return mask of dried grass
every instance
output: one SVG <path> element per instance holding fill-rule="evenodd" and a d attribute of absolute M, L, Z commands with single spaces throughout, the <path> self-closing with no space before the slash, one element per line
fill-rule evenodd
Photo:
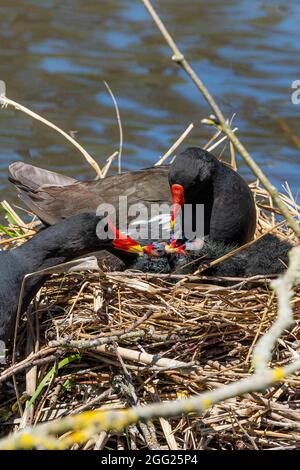
<path fill-rule="evenodd" d="M 276 303 L 266 278 L 244 279 L 231 279 L 231 286 L 219 279 L 202 276 L 179 285 L 171 284 L 169 277 L 149 274 L 99 273 L 64 274 L 54 275 L 41 290 L 21 326 L 17 344 L 18 360 L 12 369 L 5 368 L 0 376 L 2 381 L 0 418 L 2 422 L 2 435 L 27 424 L 42 422 L 89 409 L 119 408 L 138 403 L 142 404 L 173 399 L 216 388 L 251 374 L 251 352 L 259 337 L 270 327 L 276 314 Z M 299 447 L 300 405 L 299 387 L 300 379 L 296 374 L 265 392 L 235 398 L 215 406 L 200 416 L 169 420 L 161 419 L 151 424 L 130 427 L 125 434 L 96 435 L 86 443 L 85 448 L 120 448 L 207 449 L 271 449 Z M 293 233 L 284 223 L 278 224 L 278 218 L 267 193 L 256 184 L 252 184 L 259 212 L 257 236 L 273 228 L 277 236 L 297 243 Z M 300 288 L 296 288 L 293 302 L 296 324 L 279 342 L 273 356 L 274 363 L 280 366 L 289 362 L 299 347 Z M 100 338 L 109 343 L 93 348 L 75 349 L 49 346 L 49 342 L 62 339 L 86 341 Z M 30 396 L 52 368 L 48 381 L 26 408 L 26 389 Z M 15 372 L 20 395 L 19 406 L 22 410 L 22 416 L 18 418 L 15 392 L 12 386 L 11 370 Z M 287 195 L 281 195 L 295 216 L 299 217 L 299 207 Z M 70 358 L 62 365 L 62 358 Z M 114 334 L 116 342 L 109 341 Z"/>

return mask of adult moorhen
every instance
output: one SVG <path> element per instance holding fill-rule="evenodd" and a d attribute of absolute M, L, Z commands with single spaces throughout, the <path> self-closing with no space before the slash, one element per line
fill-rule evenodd
<path fill-rule="evenodd" d="M 21 288 L 24 276 L 71 260 L 91 252 L 105 249 L 114 254 L 124 262 L 125 266 L 130 266 L 136 259 L 141 247 L 128 237 L 115 239 L 111 238 L 99 239 L 97 229 L 101 218 L 92 213 L 81 213 L 73 216 L 41 231 L 31 239 L 15 249 L 0 252 L 0 340 L 7 341 L 11 338 L 15 322 Z M 45 281 L 48 276 L 44 275 L 37 275 L 26 278 L 24 293 L 22 301 L 22 312 L 26 309 L 35 294 Z"/>
<path fill-rule="evenodd" d="M 133 204 L 143 203 L 149 211 L 151 204 L 156 203 L 160 204 L 173 201 L 175 207 L 181 206 L 185 203 L 192 205 L 192 215 L 194 219 L 196 204 L 204 204 L 204 226 L 203 235 L 209 235 L 212 239 L 221 240 L 230 244 L 241 245 L 253 238 L 256 222 L 256 213 L 255 204 L 250 190 L 241 176 L 216 158 L 210 153 L 200 148 L 188 148 L 178 156 L 170 166 L 153 167 L 108 177 L 102 180 L 94 181 L 80 182 L 74 179 L 20 162 L 13 163 L 9 168 L 10 174 L 9 180 L 19 189 L 20 197 L 33 212 L 44 222 L 50 225 L 73 214 L 90 211 L 96 211 L 97 207 L 103 202 L 117 206 L 119 196 L 127 196 L 128 207 Z M 168 178 L 171 189 L 171 196 L 168 186 Z M 176 216 L 174 209 L 172 219 Z"/>
<path fill-rule="evenodd" d="M 228 244 L 242 245 L 253 238 L 256 226 L 256 207 L 251 191 L 240 175 L 225 164 L 221 162 L 210 153 L 200 148 L 188 148 L 179 155 L 170 167 L 168 177 L 174 202 L 183 207 L 188 204 L 192 204 L 192 215 L 196 214 L 196 204 L 204 206 L 204 235 L 209 235 L 212 240 L 221 241 Z M 196 230 L 194 216 L 191 229 Z"/>

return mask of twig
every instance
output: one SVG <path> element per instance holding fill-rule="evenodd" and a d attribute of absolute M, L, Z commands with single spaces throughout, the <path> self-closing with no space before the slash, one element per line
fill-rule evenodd
<path fill-rule="evenodd" d="M 187 278 L 190 280 L 200 281 L 204 280 L 215 281 L 233 281 L 231 282 L 240 281 L 246 283 L 256 281 L 262 281 L 265 283 L 265 279 L 270 279 L 278 276 L 274 274 L 262 275 L 257 275 L 251 276 L 247 278 L 243 277 L 215 276 L 193 275 L 181 274 L 177 274 L 153 273 L 149 272 L 145 273 L 141 272 L 119 272 L 118 271 L 110 273 L 110 277 L 112 280 L 115 274 L 118 277 L 122 275 L 126 278 L 127 277 L 139 277 L 147 279 L 156 279 L 167 280 Z"/>
<path fill-rule="evenodd" d="M 115 350 L 108 345 L 104 345 L 96 348 L 97 352 L 105 353 L 111 355 L 116 355 L 116 351 L 123 359 L 134 361 L 146 365 L 154 366 L 168 370 L 173 368 L 178 369 L 178 368 L 185 369 L 190 369 L 195 364 L 189 364 L 173 359 L 166 358 L 162 358 L 155 354 L 154 355 L 142 352 L 121 347 L 119 347 Z"/>
<path fill-rule="evenodd" d="M 4 371 L 0 376 L 0 383 L 7 381 L 11 377 L 25 370 L 34 366 L 38 366 L 44 364 L 55 361 L 62 355 L 62 351 L 57 350 L 56 353 L 54 348 L 50 349 L 49 347 L 45 349 L 41 350 L 33 355 L 28 357 L 24 361 L 15 364 L 9 368 Z M 51 350 L 55 354 L 50 354 Z"/>
<path fill-rule="evenodd" d="M 115 157 L 119 155 L 119 152 L 117 151 L 116 150 L 113 154 L 108 157 L 107 162 L 103 168 L 102 171 L 102 178 L 105 178 L 110 168 L 112 163 L 115 158 Z"/>
<path fill-rule="evenodd" d="M 119 374 L 114 377 L 114 382 L 115 388 L 119 389 L 126 398 L 129 405 L 134 406 L 140 406 L 140 401 L 136 393 L 135 387 L 134 387 L 131 373 L 128 371 L 116 344 L 115 351 L 124 373 L 123 374 Z M 151 433 L 147 423 L 140 422 L 139 426 L 146 442 L 150 450 L 160 449 L 155 434 L 154 437 Z"/>
<path fill-rule="evenodd" d="M 0 240 L 0 245 L 4 245 L 12 243 L 16 241 L 18 241 L 25 238 L 28 238 L 36 233 L 37 232 L 30 230 L 32 231 L 29 231 L 25 234 L 19 236 L 6 239 L 2 240 Z"/>
<path fill-rule="evenodd" d="M 194 125 L 192 122 L 182 134 L 171 147 L 155 164 L 154 166 L 158 166 L 162 165 L 167 158 L 174 152 L 187 136 L 191 131 L 194 127 Z"/>
<path fill-rule="evenodd" d="M 109 388 L 99 395 L 98 395 L 90 400 L 79 407 L 75 409 L 70 412 L 70 415 L 74 415 L 80 413 L 89 409 L 96 405 L 101 401 L 104 399 L 109 397 L 109 396 L 112 392 L 112 388 Z"/>
<path fill-rule="evenodd" d="M 80 341 L 65 339 L 52 341 L 49 344 L 50 347 L 59 347 L 81 349 L 92 349 L 100 347 L 104 345 L 112 344 L 118 340 L 128 340 L 143 337 L 145 334 L 145 332 L 141 330 L 136 332 L 124 333 L 112 335 L 111 336 L 103 337 L 98 338 L 86 341 L 82 340 Z"/>
<path fill-rule="evenodd" d="M 83 155 L 87 161 L 92 167 L 96 171 L 97 177 L 101 178 L 102 172 L 99 166 L 95 160 L 91 156 L 76 140 L 67 133 L 51 122 L 24 106 L 14 101 L 3 95 L 0 95 L 0 105 L 5 107 L 9 105 L 13 106 L 16 109 L 24 113 L 41 122 L 51 128 L 55 130 L 62 135 L 78 149 Z"/>
<path fill-rule="evenodd" d="M 215 133 L 209 140 L 204 146 L 203 144 L 203 149 L 208 150 L 209 148 L 213 143 L 222 133 L 223 132 L 219 129 L 217 129 Z M 202 121 L 203 123 L 203 120 Z"/>
<path fill-rule="evenodd" d="M 207 150 L 209 152 L 211 152 L 216 148 L 222 143 L 228 139 L 228 135 L 224 136 L 219 140 L 213 144 L 208 147 Z M 236 126 L 232 131 L 232 132 L 236 132 L 238 129 Z"/>
<path fill-rule="evenodd" d="M 118 173 L 121 174 L 121 161 L 123 145 L 123 131 L 121 119 L 118 105 L 114 95 L 110 87 L 106 81 L 104 81 L 104 85 L 105 85 L 113 101 L 116 112 L 119 129 L 119 143 L 118 162 Z"/>

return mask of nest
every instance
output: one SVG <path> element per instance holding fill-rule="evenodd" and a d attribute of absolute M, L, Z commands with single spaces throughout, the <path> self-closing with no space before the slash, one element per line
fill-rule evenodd
<path fill-rule="evenodd" d="M 123 408 L 134 405 L 172 400 L 211 390 L 251 375 L 251 354 L 258 338 L 266 332 L 275 319 L 277 309 L 276 300 L 266 277 L 221 279 L 200 275 L 195 278 L 144 273 L 97 273 L 54 274 L 38 294 L 20 325 L 16 347 L 15 363 L 2 371 L 0 422 L 3 436 L 27 424 L 37 424 L 92 409 Z M 74 443 L 73 448 L 94 449 L 264 449 L 297 448 L 299 440 L 300 412 L 299 379 L 296 374 L 264 391 L 233 398 L 215 405 L 200 416 L 192 415 L 176 419 L 158 419 L 148 423 L 133 425 L 121 433 L 100 432 L 81 445 Z M 295 236 L 280 219 L 267 193 L 255 183 L 251 185 L 256 198 L 259 215 L 256 237 L 270 231 L 280 238 L 296 244 Z M 295 326 L 279 340 L 273 354 L 273 364 L 282 365 L 289 363 L 298 347 L 300 308 L 300 288 L 296 288 L 293 300 Z M 281 195 L 295 217 L 299 217 L 299 208 L 290 195 Z M 86 347 L 78 349 L 76 341 L 86 341 Z M 15 372 L 16 383 L 14 387 L 11 370 Z M 66 342 L 63 348 L 56 341 Z"/>

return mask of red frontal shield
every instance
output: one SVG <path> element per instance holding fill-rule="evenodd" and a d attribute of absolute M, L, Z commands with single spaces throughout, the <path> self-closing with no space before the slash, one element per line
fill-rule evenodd
<path fill-rule="evenodd" d="M 171 219 L 171 228 L 173 229 L 175 224 L 175 220 L 179 213 L 185 202 L 184 193 L 184 189 L 182 185 L 177 184 L 173 184 L 171 187 L 172 201 L 173 205 Z"/>

